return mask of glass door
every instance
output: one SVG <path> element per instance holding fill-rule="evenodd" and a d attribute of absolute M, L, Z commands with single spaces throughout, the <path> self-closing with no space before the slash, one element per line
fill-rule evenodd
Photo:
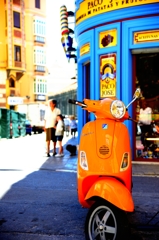
<path fill-rule="evenodd" d="M 135 81 L 135 88 L 140 87 L 142 95 L 140 99 L 136 102 L 135 117 L 138 123 L 136 124 L 135 133 L 135 159 L 141 161 L 141 160 L 148 161 L 159 161 L 159 53 L 149 53 L 147 54 L 138 54 L 134 56 L 135 60 L 134 61 L 134 72 L 136 72 L 135 77 L 134 75 Z"/>

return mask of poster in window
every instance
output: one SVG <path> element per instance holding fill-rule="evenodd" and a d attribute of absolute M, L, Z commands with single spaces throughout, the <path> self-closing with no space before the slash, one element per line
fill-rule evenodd
<path fill-rule="evenodd" d="M 116 54 L 114 53 L 110 54 L 108 54 L 100 56 L 100 98 L 113 97 L 117 96 L 116 95 Z"/>

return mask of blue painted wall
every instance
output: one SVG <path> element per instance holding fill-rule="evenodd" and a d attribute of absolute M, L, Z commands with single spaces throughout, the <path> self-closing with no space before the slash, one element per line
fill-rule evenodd
<path fill-rule="evenodd" d="M 90 87 L 90 99 L 99 99 L 100 95 L 100 75 L 100 56 L 104 54 L 111 53 L 116 53 L 117 57 L 117 98 L 121 99 L 126 105 L 132 100 L 133 91 L 132 86 L 132 58 L 133 56 L 131 51 L 134 49 L 149 48 L 154 48 L 159 47 L 159 42 L 151 42 L 136 44 L 133 43 L 133 33 L 136 32 L 157 29 L 159 30 L 159 3 L 155 3 L 132 7 L 131 7 L 101 14 L 90 18 L 82 22 L 75 27 L 75 34 L 77 43 L 78 55 L 77 53 L 78 61 L 78 90 L 77 94 L 78 100 L 82 101 L 84 97 L 85 88 L 84 83 L 84 79 L 83 64 L 88 61 L 90 61 L 90 78 L 91 82 Z M 99 48 L 99 33 L 110 29 L 117 29 L 117 45 L 113 47 Z M 84 123 L 83 110 L 78 107 L 78 120 L 79 124 L 78 128 L 79 136 Z M 79 50 L 84 44 L 90 42 L 90 52 L 82 56 L 79 55 Z M 132 135 L 132 122 L 127 120 L 125 124 L 126 124 L 129 130 L 131 137 Z M 76 11 L 79 7 L 79 5 L 82 0 L 76 0 Z M 132 105 L 129 110 L 130 115 L 132 116 Z M 91 114 L 91 120 L 95 119 Z M 132 136 L 131 138 L 131 145 L 132 143 Z"/>

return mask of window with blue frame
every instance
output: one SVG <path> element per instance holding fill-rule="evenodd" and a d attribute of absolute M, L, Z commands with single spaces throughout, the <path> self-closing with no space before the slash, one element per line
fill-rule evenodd
<path fill-rule="evenodd" d="M 13 15 L 14 25 L 15 28 L 20 28 L 20 13 L 15 11 L 13 11 Z"/>

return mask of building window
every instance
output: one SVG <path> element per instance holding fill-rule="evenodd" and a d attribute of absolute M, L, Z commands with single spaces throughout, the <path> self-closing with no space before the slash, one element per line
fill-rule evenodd
<path fill-rule="evenodd" d="M 37 65 L 45 66 L 46 64 L 46 51 L 44 47 L 35 47 L 34 50 L 34 64 Z"/>
<path fill-rule="evenodd" d="M 14 79 L 10 78 L 9 81 L 9 87 L 14 88 L 15 87 L 15 83 Z"/>
<path fill-rule="evenodd" d="M 16 28 L 20 28 L 20 13 L 19 12 L 15 12 L 14 10 L 13 14 L 14 22 L 14 27 Z"/>
<path fill-rule="evenodd" d="M 35 17 L 34 20 L 34 24 L 33 22 L 34 26 L 34 35 L 44 37 L 46 36 L 46 23 L 45 19 L 44 19 L 40 17 Z"/>
<path fill-rule="evenodd" d="M 35 8 L 39 8 L 40 10 L 40 0 L 35 0 Z"/>
<path fill-rule="evenodd" d="M 21 47 L 20 46 L 16 46 L 15 44 L 14 49 L 14 60 L 18 62 L 21 62 Z"/>
<path fill-rule="evenodd" d="M 39 76 L 40 77 L 36 77 L 34 80 L 34 84 L 33 88 L 34 90 L 34 94 L 39 94 L 46 95 L 47 93 L 47 80 L 43 77 Z"/>

